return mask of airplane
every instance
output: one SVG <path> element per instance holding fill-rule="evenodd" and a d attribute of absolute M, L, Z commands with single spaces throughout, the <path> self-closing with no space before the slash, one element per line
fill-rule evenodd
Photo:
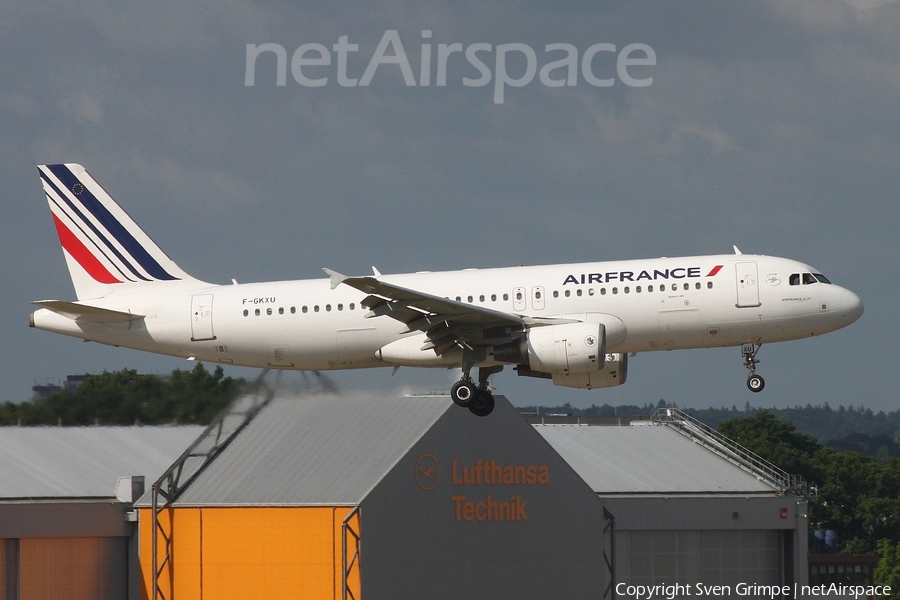
<path fill-rule="evenodd" d="M 741 253 L 735 245 L 733 254 L 383 275 L 375 267 L 371 276 L 347 276 L 328 268 L 323 279 L 218 285 L 197 280 L 178 267 L 79 164 L 39 165 L 39 172 L 78 301 L 41 300 L 28 320 L 31 327 L 96 342 L 195 360 L 250 367 L 314 371 L 379 367 L 461 367 L 463 377 L 450 389 L 451 400 L 480 417 L 490 414 L 495 404 L 488 378 L 511 364 L 520 376 L 550 379 L 556 385 L 586 389 L 612 387 L 626 383 L 629 356 L 640 352 L 717 347 L 741 347 L 749 390 L 759 393 L 766 383 L 756 372 L 757 354 L 762 344 L 817 336 L 846 327 L 861 317 L 864 305 L 856 293 L 832 283 L 816 269 L 796 260 Z M 477 381 L 470 373 L 478 367 Z"/>

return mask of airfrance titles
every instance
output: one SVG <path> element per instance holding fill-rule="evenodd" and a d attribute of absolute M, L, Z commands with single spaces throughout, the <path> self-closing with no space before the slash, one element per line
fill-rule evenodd
<path fill-rule="evenodd" d="M 646 280 L 650 281 L 674 279 L 695 278 L 703 277 L 701 267 L 679 267 L 671 269 L 659 269 L 635 271 L 622 271 L 573 274 L 567 275 L 562 285 L 573 284 L 598 284 L 614 282 L 634 282 Z M 708 272 L 704 277 L 713 277 L 720 271 L 723 265 L 717 265 Z"/>

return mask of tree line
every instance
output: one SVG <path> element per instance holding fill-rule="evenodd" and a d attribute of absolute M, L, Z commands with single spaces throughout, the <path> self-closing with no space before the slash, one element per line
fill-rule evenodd
<path fill-rule="evenodd" d="M 0 405 L 0 425 L 11 426 L 61 425 L 65 426 L 114 425 L 207 424 L 238 395 L 246 381 L 225 376 L 220 366 L 211 374 L 199 362 L 191 371 L 174 370 L 168 377 L 138 373 L 134 370 L 88 374 L 79 386 L 71 390 L 61 390 L 42 398 L 17 404 L 8 401 Z"/>

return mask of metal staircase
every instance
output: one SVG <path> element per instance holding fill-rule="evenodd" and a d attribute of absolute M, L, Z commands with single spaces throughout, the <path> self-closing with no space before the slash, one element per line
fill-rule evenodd
<path fill-rule="evenodd" d="M 790 474 L 686 413 L 674 407 L 658 408 L 651 417 L 652 422 L 669 427 L 731 463 L 773 487 L 782 495 L 810 496 L 810 491 L 806 482 L 802 476 Z"/>

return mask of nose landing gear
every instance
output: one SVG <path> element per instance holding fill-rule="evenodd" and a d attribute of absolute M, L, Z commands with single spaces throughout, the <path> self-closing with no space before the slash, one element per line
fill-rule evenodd
<path fill-rule="evenodd" d="M 756 374 L 756 366 L 760 361 L 756 359 L 756 355 L 761 346 L 751 343 L 745 343 L 742 347 L 742 353 L 744 361 L 744 365 L 748 370 L 747 386 L 750 391 L 757 393 L 763 390 L 765 386 L 765 381 L 761 376 Z"/>

